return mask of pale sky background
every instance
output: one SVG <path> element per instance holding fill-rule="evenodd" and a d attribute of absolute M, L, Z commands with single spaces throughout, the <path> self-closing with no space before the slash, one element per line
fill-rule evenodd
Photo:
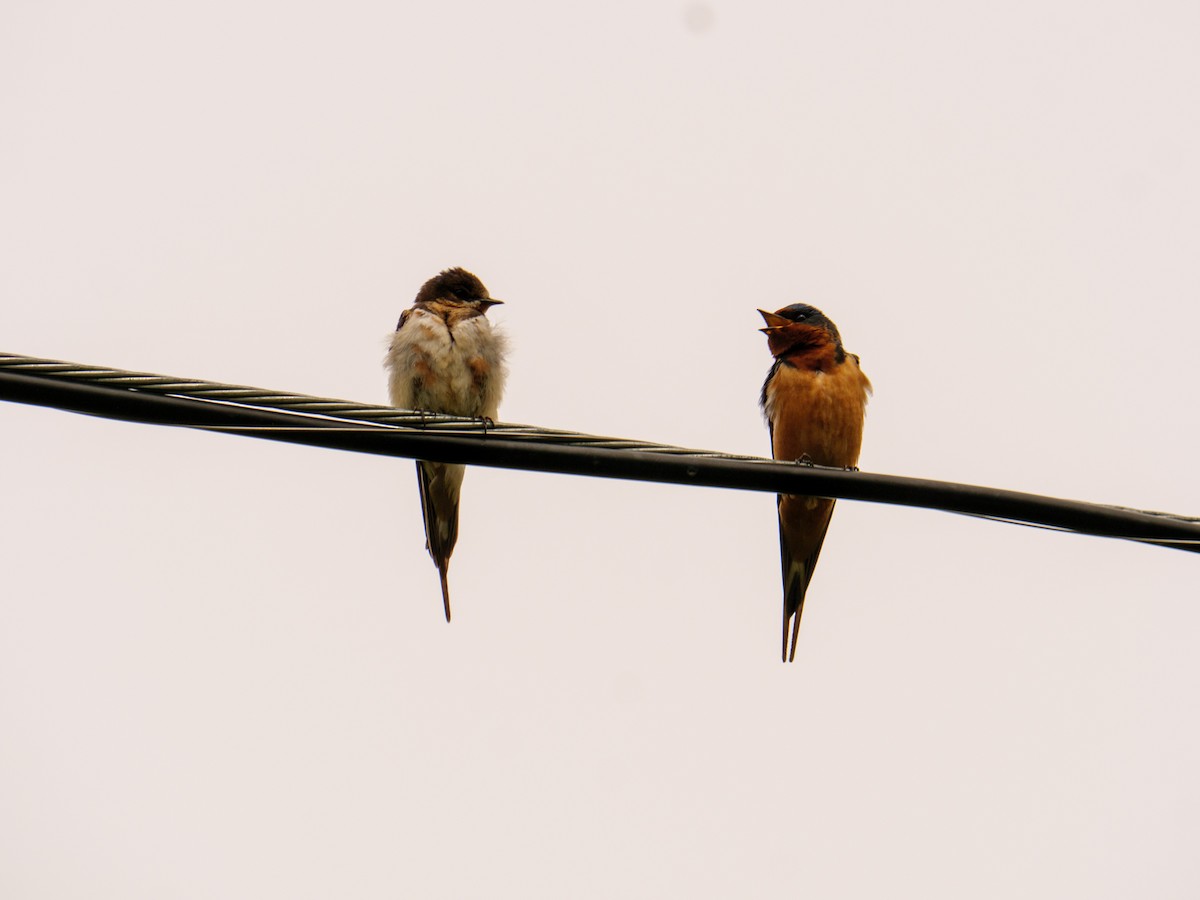
<path fill-rule="evenodd" d="M 451 577 L 456 621 L 447 627 L 423 537 L 412 463 L 0 405 L 0 894 L 7 898 L 1195 897 L 1200 891 L 1200 558 L 1185 553 L 871 504 L 840 503 L 807 604 L 796 664 L 778 662 L 780 587 L 772 496 L 472 468 Z M 503 419 L 743 453 L 768 451 L 756 396 L 770 361 L 755 309 L 809 301 L 830 315 L 874 382 L 862 468 L 1199 514 L 1200 8 L 1195 2 L 516 3 L 8 2 L 0 10 L 0 348 L 12 352 L 384 403 L 383 342 L 421 283 L 444 266 L 468 266 L 507 304 L 493 313 L 514 344 Z"/>

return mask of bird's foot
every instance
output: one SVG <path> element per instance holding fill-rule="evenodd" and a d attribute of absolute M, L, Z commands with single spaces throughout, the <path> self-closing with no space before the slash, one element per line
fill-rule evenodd
<path fill-rule="evenodd" d="M 860 471 L 859 467 L 855 466 L 851 466 L 847 467 L 844 467 L 844 471 L 851 472 L 858 472 Z"/>
<path fill-rule="evenodd" d="M 810 467 L 815 467 L 816 463 L 806 452 L 802 456 L 795 460 L 795 464 Z"/>
<path fill-rule="evenodd" d="M 486 435 L 489 428 L 495 428 L 495 422 L 490 416 L 481 416 L 477 418 L 480 422 L 484 435 Z"/>

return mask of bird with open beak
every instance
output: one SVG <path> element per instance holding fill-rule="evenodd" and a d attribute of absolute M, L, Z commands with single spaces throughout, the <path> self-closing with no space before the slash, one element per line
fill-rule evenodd
<path fill-rule="evenodd" d="M 769 427 L 773 458 L 832 467 L 853 468 L 860 454 L 867 400 L 872 386 L 861 370 L 858 357 L 845 351 L 837 327 L 819 310 L 804 304 L 793 304 L 772 313 L 759 309 L 774 362 L 762 387 L 760 402 Z M 835 499 L 781 494 L 777 499 L 782 563 L 783 599 L 782 660 L 794 661 L 800 621 L 805 597 L 832 515 Z"/>
<path fill-rule="evenodd" d="M 424 283 L 411 306 L 402 313 L 384 361 L 389 373 L 389 394 L 393 407 L 492 420 L 497 414 L 507 372 L 505 362 L 507 343 L 503 334 L 493 329 L 485 314 L 489 308 L 503 302 L 492 298 L 479 278 L 462 268 L 449 268 Z M 446 621 L 451 619 L 447 568 L 457 540 L 460 491 L 465 471 L 463 465 L 416 461 L 427 548 L 439 571 Z"/>

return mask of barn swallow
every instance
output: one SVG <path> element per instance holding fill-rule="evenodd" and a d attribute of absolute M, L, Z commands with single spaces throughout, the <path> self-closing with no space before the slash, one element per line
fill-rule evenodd
<path fill-rule="evenodd" d="M 485 314 L 489 308 L 503 302 L 492 298 L 479 278 L 462 268 L 449 268 L 424 283 L 411 306 L 401 314 L 383 365 L 389 370 L 389 395 L 394 407 L 491 420 L 496 417 L 507 373 L 505 362 L 507 342 L 503 334 L 493 329 Z M 460 491 L 465 471 L 464 465 L 416 461 L 427 548 L 439 571 L 446 621 L 451 619 L 448 583 L 448 565 L 457 540 Z"/>
<path fill-rule="evenodd" d="M 760 309 L 774 362 L 762 387 L 760 402 L 769 426 L 773 458 L 848 469 L 856 465 L 860 452 L 867 399 L 872 386 L 860 367 L 858 356 L 845 352 L 837 327 L 819 310 L 804 304 L 794 304 L 772 313 Z M 783 661 L 794 661 L 799 626 L 806 593 L 830 522 L 835 499 L 778 494 L 777 503 L 779 520 L 784 601 L 782 649 Z"/>

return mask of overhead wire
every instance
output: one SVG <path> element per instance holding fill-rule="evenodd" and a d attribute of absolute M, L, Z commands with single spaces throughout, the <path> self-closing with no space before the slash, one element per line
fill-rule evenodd
<path fill-rule="evenodd" d="M 464 418 L 249 387 L 0 353 L 0 399 L 127 421 L 192 428 L 350 451 L 437 461 L 600 477 L 838 498 L 935 509 L 1016 524 L 1140 542 L 1200 553 L 1200 518 L 962 484 L 821 467 L 526 425 Z"/>

